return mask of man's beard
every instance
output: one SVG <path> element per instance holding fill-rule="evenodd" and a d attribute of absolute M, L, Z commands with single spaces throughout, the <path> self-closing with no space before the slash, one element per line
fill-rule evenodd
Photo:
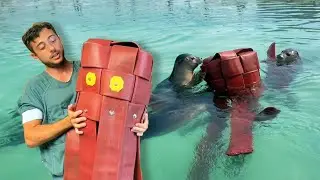
<path fill-rule="evenodd" d="M 61 67 L 66 63 L 66 59 L 64 57 L 63 60 L 59 63 L 58 64 L 54 63 L 46 62 L 42 62 L 44 65 L 50 68 L 57 68 Z"/>

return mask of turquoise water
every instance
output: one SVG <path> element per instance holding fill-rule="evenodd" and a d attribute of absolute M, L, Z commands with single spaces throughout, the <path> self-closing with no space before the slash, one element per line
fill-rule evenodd
<path fill-rule="evenodd" d="M 297 49 L 303 58 L 303 72 L 299 74 L 289 87 L 289 92 L 268 91 L 261 101 L 262 105 L 279 107 L 282 111 L 279 116 L 271 122 L 255 124 L 254 131 L 254 153 L 243 157 L 227 157 L 224 153 L 228 145 L 229 127 L 225 131 L 217 146 L 212 147 L 212 152 L 217 159 L 208 159 L 209 164 L 197 172 L 205 177 L 205 169 L 210 169 L 208 178 L 218 180 L 282 180 L 286 179 L 299 180 L 310 180 L 319 179 L 320 149 L 320 128 L 318 103 L 320 96 L 319 89 L 320 43 L 320 3 L 310 0 L 283 1 L 279 0 L 179 0 L 157 1 L 129 0 L 97 1 L 81 0 L 66 1 L 60 0 L 34 0 L 29 2 L 20 0 L 2 0 L 0 4 L 0 37 L 2 41 L 0 48 L 0 79 L 1 83 L 0 100 L 0 179 L 7 180 L 29 179 L 42 180 L 51 178 L 42 164 L 37 149 L 30 149 L 21 143 L 21 125 L 18 118 L 9 120 L 8 112 L 15 104 L 27 80 L 43 70 L 43 66 L 35 60 L 31 59 L 21 41 L 21 37 L 26 28 L 36 21 L 50 21 L 56 25 L 63 38 L 68 59 L 80 59 L 82 43 L 89 38 L 98 37 L 117 40 L 136 41 L 152 53 L 155 59 L 154 77 L 153 81 L 155 85 L 168 76 L 172 69 L 175 57 L 181 53 L 187 52 L 202 57 L 206 57 L 220 51 L 243 47 L 251 47 L 257 51 L 261 60 L 266 59 L 266 51 L 270 43 L 277 42 L 277 51 L 289 47 Z M 142 141 L 142 157 L 145 180 L 186 180 L 192 166 L 196 146 L 205 132 L 207 124 L 203 124 L 182 136 L 178 131 Z M 267 68 L 262 63 L 262 69 Z"/>

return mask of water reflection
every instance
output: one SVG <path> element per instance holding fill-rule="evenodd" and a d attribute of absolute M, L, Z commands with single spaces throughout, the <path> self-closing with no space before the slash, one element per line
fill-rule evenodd
<path fill-rule="evenodd" d="M 236 1 L 236 4 L 237 10 L 240 16 L 246 9 L 247 2 L 245 1 Z"/>
<path fill-rule="evenodd" d="M 49 2 L 49 4 L 51 8 L 51 15 L 55 15 L 56 13 L 56 2 L 60 2 L 59 1 L 51 0 Z"/>
<path fill-rule="evenodd" d="M 209 18 L 210 10 L 209 6 L 210 8 L 210 5 L 207 0 L 204 0 L 203 3 L 203 14 L 205 19 Z"/>
<path fill-rule="evenodd" d="M 33 0 L 34 4 L 34 7 L 37 9 L 39 5 L 37 4 L 39 4 L 39 0 Z"/>
<path fill-rule="evenodd" d="M 80 17 L 81 16 L 83 15 L 82 12 L 82 2 L 81 4 L 80 0 L 73 0 L 73 5 L 74 9 Z"/>
<path fill-rule="evenodd" d="M 133 19 L 134 22 L 136 19 L 136 1 L 134 0 L 130 0 L 130 8 L 131 16 Z"/>
<path fill-rule="evenodd" d="M 318 0 L 259 0 L 258 2 L 270 3 L 277 4 L 281 3 L 282 4 L 286 4 L 291 3 L 297 5 L 303 5 L 301 4 L 308 5 L 320 5 L 319 3 L 320 3 Z"/>
<path fill-rule="evenodd" d="M 16 7 L 15 9 L 14 2 L 11 0 L 1 0 L 0 5 L 1 9 L 0 7 L 0 15 L 4 13 L 4 14 L 9 13 L 11 15 L 13 15 L 16 11 Z"/>
<path fill-rule="evenodd" d="M 186 7 L 187 6 L 190 10 L 192 8 L 190 0 L 185 0 Z"/>
<path fill-rule="evenodd" d="M 168 0 L 167 3 L 168 11 L 171 12 L 173 11 L 173 0 Z"/>
<path fill-rule="evenodd" d="M 271 20 L 278 28 L 277 30 L 281 31 L 293 29 L 301 30 L 305 30 L 315 32 L 320 32 L 319 22 L 320 24 L 320 9 L 318 4 L 313 1 L 308 0 L 302 1 L 296 1 L 292 0 L 288 3 L 284 5 L 279 3 L 279 1 L 273 0 L 260 0 L 257 4 L 257 17 L 267 20 Z"/>
<path fill-rule="evenodd" d="M 120 4 L 119 0 L 114 0 L 114 4 L 115 10 L 114 8 L 115 16 L 120 16 L 121 9 L 120 8 Z"/>

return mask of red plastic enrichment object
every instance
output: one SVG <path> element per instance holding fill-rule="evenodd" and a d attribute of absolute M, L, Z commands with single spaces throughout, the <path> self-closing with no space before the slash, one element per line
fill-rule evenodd
<path fill-rule="evenodd" d="M 241 101 L 243 102 L 233 102 L 231 114 L 231 135 L 229 145 L 229 147 L 226 153 L 226 154 L 230 156 L 234 156 L 242 154 L 247 154 L 253 152 L 253 144 L 252 127 L 255 116 L 255 114 L 249 111 L 249 103 L 245 101 Z"/>
<path fill-rule="evenodd" d="M 97 39 L 89 39 L 83 45 L 80 69 L 76 87 L 77 94 L 76 107 L 77 110 L 85 110 L 84 116 L 87 118 L 86 127 L 81 129 L 84 133 L 81 135 L 76 135 L 74 130 L 70 130 L 67 134 L 64 167 L 64 180 L 142 180 L 142 173 L 140 165 L 140 139 L 131 129 L 135 123 L 142 121 L 144 113 L 151 97 L 153 58 L 151 54 L 145 51 L 137 44 L 133 42 L 116 42 L 111 40 Z"/>
<path fill-rule="evenodd" d="M 246 94 L 246 91 L 252 87 L 259 86 L 261 81 L 260 76 L 260 67 L 257 55 L 257 53 L 250 48 L 244 49 L 238 49 L 231 51 L 227 51 L 218 53 L 211 57 L 205 59 L 202 65 L 201 69 L 207 73 L 205 79 L 210 87 L 218 94 L 225 94 L 229 96 L 241 95 Z"/>
<path fill-rule="evenodd" d="M 249 104 L 249 100 L 244 97 L 256 97 L 260 95 L 261 89 L 260 67 L 257 55 L 257 53 L 250 48 L 238 49 L 217 53 L 213 56 L 209 57 L 205 59 L 201 68 L 206 74 L 205 80 L 217 96 L 223 95 L 233 99 L 231 114 L 231 136 L 229 148 L 227 152 L 228 155 L 236 155 L 249 153 L 253 151 L 252 142 L 252 131 L 251 129 L 252 123 L 255 117 L 254 113 L 250 112 Z"/>

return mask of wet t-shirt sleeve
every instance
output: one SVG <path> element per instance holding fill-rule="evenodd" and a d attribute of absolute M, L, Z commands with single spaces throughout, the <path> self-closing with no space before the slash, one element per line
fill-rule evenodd
<path fill-rule="evenodd" d="M 21 113 L 22 118 L 22 122 L 25 123 L 34 120 L 42 120 L 43 118 L 43 108 L 40 91 L 37 88 L 37 84 L 33 82 L 35 81 L 30 81 L 26 86 L 21 97 L 20 98 L 18 102 L 18 111 L 20 115 Z"/>

